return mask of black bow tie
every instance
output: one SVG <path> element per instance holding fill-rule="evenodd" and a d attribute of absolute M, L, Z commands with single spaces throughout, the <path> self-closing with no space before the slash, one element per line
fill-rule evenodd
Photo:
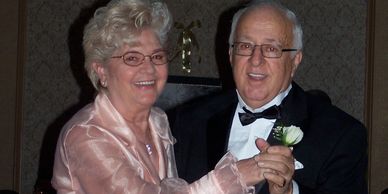
<path fill-rule="evenodd" d="M 243 109 L 246 112 L 244 113 L 239 113 L 239 115 L 240 121 L 243 126 L 247 125 L 253 122 L 257 119 L 261 118 L 270 119 L 280 119 L 280 109 L 278 106 L 274 105 L 263 111 L 258 113 L 253 113 L 245 108 L 244 106 Z"/>

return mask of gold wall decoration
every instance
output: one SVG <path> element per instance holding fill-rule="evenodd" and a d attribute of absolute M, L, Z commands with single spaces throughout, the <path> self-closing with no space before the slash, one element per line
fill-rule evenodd
<path fill-rule="evenodd" d="M 196 21 L 192 21 L 189 25 L 185 27 L 183 23 L 177 22 L 174 23 L 174 27 L 179 30 L 182 30 L 177 41 L 177 44 L 176 51 L 172 59 L 172 60 L 178 56 L 180 56 L 182 66 L 182 70 L 187 73 L 191 73 L 191 66 L 192 62 L 191 62 L 193 47 L 194 49 L 195 47 L 198 52 L 198 63 L 202 62 L 201 61 L 200 48 L 194 33 L 193 33 L 192 29 L 196 27 L 199 28 L 201 27 L 201 24 L 199 20 L 194 20 Z"/>

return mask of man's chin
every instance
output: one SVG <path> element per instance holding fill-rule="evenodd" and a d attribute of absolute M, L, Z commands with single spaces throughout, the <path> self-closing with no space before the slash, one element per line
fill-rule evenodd
<path fill-rule="evenodd" d="M 260 96 L 256 95 L 254 96 L 250 96 L 247 98 L 247 102 L 246 102 L 248 106 L 251 106 L 249 107 L 256 109 L 254 108 L 258 108 L 264 105 L 270 101 L 268 100 L 264 96 Z"/>

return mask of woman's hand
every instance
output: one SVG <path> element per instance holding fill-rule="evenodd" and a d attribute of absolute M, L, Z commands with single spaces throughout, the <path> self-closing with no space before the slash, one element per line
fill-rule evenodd
<path fill-rule="evenodd" d="M 258 163 L 255 159 L 255 157 L 252 157 L 252 158 L 241 160 L 236 163 L 238 169 L 241 175 L 243 180 L 246 184 L 248 186 L 252 186 L 256 184 L 265 180 L 264 174 L 267 173 L 276 173 L 276 172 L 272 170 L 267 168 L 259 167 Z"/>

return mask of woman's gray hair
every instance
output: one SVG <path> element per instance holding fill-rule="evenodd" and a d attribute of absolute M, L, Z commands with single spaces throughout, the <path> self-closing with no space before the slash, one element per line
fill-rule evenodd
<path fill-rule="evenodd" d="M 85 54 L 85 68 L 94 87 L 99 90 L 100 86 L 98 76 L 91 65 L 95 62 L 103 64 L 109 59 L 114 51 L 120 48 L 125 44 L 132 44 L 143 29 L 148 28 L 153 30 L 164 47 L 167 41 L 167 36 L 172 24 L 172 17 L 165 3 L 159 2 L 151 2 L 147 0 L 112 0 L 107 5 L 96 10 L 93 17 L 85 27 L 83 39 L 83 46 Z"/>
<path fill-rule="evenodd" d="M 240 18 L 243 14 L 249 10 L 251 10 L 266 6 L 269 6 L 277 9 L 284 13 L 286 17 L 290 20 L 293 25 L 293 48 L 295 48 L 301 50 L 303 47 L 303 33 L 301 25 L 296 16 L 295 13 L 280 4 L 273 1 L 267 0 L 254 0 L 251 2 L 245 7 L 241 9 L 237 12 L 234 14 L 231 27 L 231 32 L 229 38 L 229 43 L 230 47 L 232 45 L 234 41 L 237 24 Z"/>

